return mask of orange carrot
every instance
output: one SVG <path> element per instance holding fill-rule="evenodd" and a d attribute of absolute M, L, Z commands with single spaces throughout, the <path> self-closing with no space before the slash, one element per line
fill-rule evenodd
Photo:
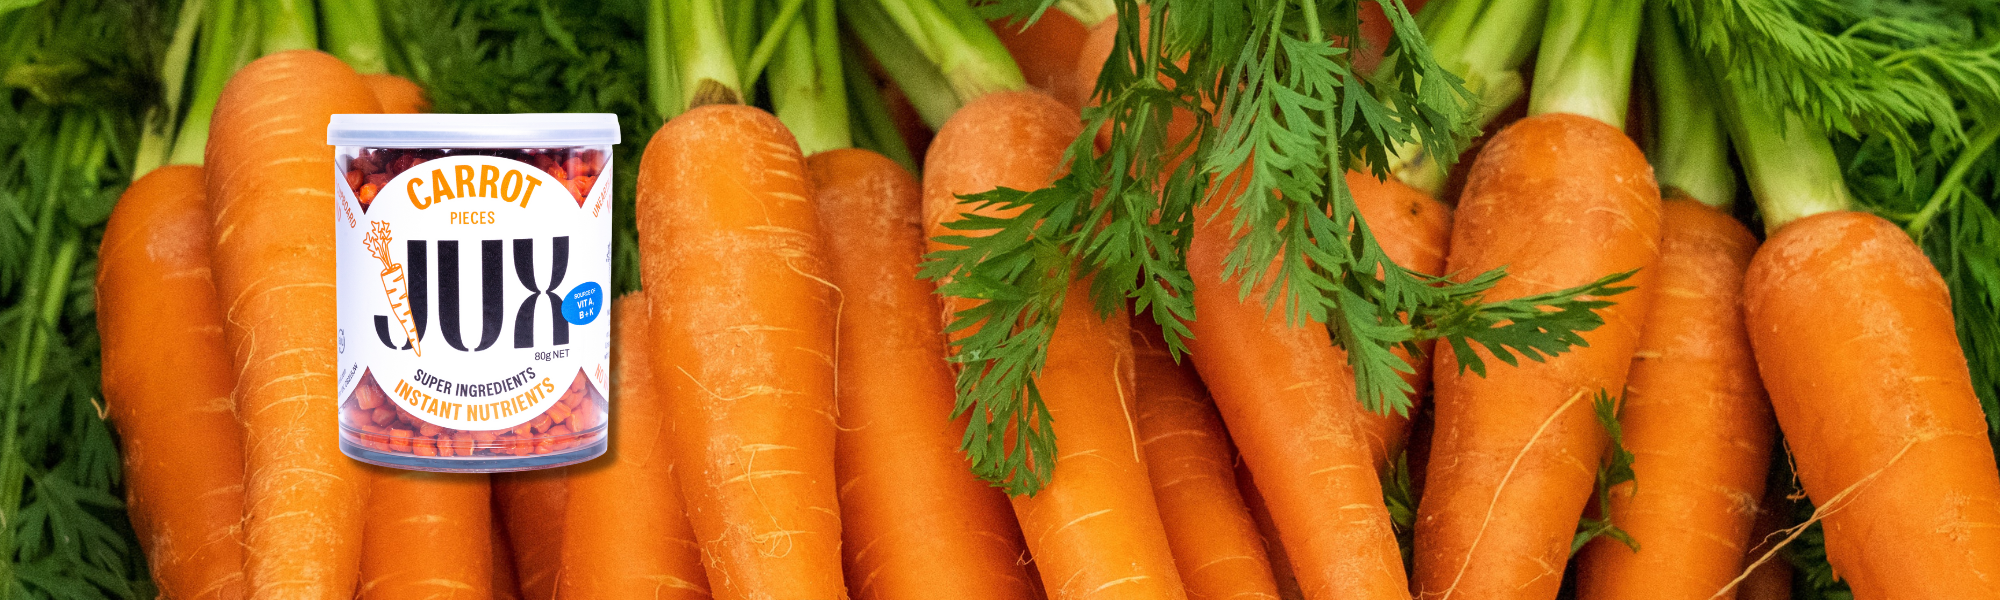
<path fill-rule="evenodd" d="M 2000 598 L 2000 579 L 1993 576 L 2000 554 L 2000 476 L 1962 350 L 1957 343 L 1949 294 L 1937 270 L 1905 233 L 1886 220 L 1866 213 L 1834 211 L 1801 218 L 1779 229 L 1754 256 L 1744 282 L 1746 321 L 1760 372 L 1805 490 L 1820 509 L 1829 561 L 1858 598 Z"/>
<path fill-rule="evenodd" d="M 482 473 L 429 473 L 371 466 L 373 485 L 365 530 L 359 599 L 366 600 L 441 598 L 477 600 L 494 598 L 490 476 Z"/>
<path fill-rule="evenodd" d="M 1219 414 L 1191 365 L 1176 364 L 1158 328 L 1144 323 L 1134 328 L 1133 339 L 1137 377 L 1138 434 L 1175 562 L 1191 600 L 1216 600 L 1250 598 L 1278 599 L 1278 591 L 1259 529 L 1237 488 L 1234 451 Z"/>
<path fill-rule="evenodd" d="M 284 51 L 246 64 L 227 84 L 214 113 L 206 156 L 206 188 L 214 225 L 214 269 L 217 293 L 224 307 L 225 338 L 238 374 L 236 393 L 246 450 L 246 574 L 252 598 L 353 598 L 357 582 L 363 519 L 369 480 L 359 463 L 344 456 L 338 448 L 335 382 L 333 223 L 333 148 L 325 143 L 325 127 L 332 113 L 378 113 L 378 105 L 361 78 L 339 60 L 317 51 Z"/>
<path fill-rule="evenodd" d="M 1763 396 L 1741 314 L 1742 275 L 1756 246 L 1755 237 L 1731 216 L 1687 198 L 1664 202 L 1662 244 L 1657 268 L 1657 295 L 1641 335 L 1621 413 L 1624 444 L 1634 455 L 1635 481 L 1610 490 L 1611 520 L 1640 544 L 1638 552 L 1615 539 L 1599 538 L 1579 557 L 1578 579 L 1581 596 L 1600 599 L 1643 598 L 1707 600 L 1739 573 L 1769 463 L 1773 432 L 1769 403 Z"/>
<path fill-rule="evenodd" d="M 521 589 L 514 564 L 515 558 L 513 547 L 508 537 L 506 525 L 497 506 L 489 500 L 489 505 L 492 516 L 489 528 L 491 532 L 492 548 L 493 579 L 492 586 L 495 600 L 522 600 Z M 497 479 L 494 486 L 497 494 L 498 484 Z"/>
<path fill-rule="evenodd" d="M 494 507 L 504 525 L 512 555 L 513 570 L 518 580 L 521 595 L 528 600 L 549 600 L 554 598 L 562 554 L 564 519 L 567 503 L 567 468 L 497 474 L 493 476 Z"/>
<path fill-rule="evenodd" d="M 613 359 L 619 377 L 614 381 L 610 444 L 606 457 L 570 469 L 563 522 L 560 567 L 556 588 L 557 598 L 576 600 L 642 598 L 697 600 L 709 598 L 708 582 L 674 474 L 668 442 L 667 409 L 650 366 L 649 305 L 645 292 L 635 292 L 613 301 L 614 332 Z"/>
<path fill-rule="evenodd" d="M 1301 600 L 1304 595 L 1283 545 L 1268 507 L 1257 488 L 1253 476 L 1239 457 L 1234 467 L 1238 491 L 1256 524 L 1273 573 L 1279 596 L 1282 600 Z"/>
<path fill-rule="evenodd" d="M 964 422 L 951 420 L 955 380 L 947 362 L 938 303 L 930 285 L 917 277 L 924 246 L 919 183 L 893 161 L 867 150 L 843 149 L 819 153 L 809 158 L 821 231 L 825 233 L 830 281 L 843 292 L 837 362 L 840 433 L 836 445 L 845 559 L 850 587 L 857 598 L 876 600 L 947 598 L 1035 598 L 1031 582 L 1020 560 L 1025 549 L 1004 494 L 973 477 L 957 448 Z"/>
<path fill-rule="evenodd" d="M 1123 310 L 1101 319 L 1093 308 L 1088 280 L 1080 279 L 1070 284 L 1037 384 L 1051 416 L 1060 454 L 1046 486 L 1035 495 L 1012 498 L 1013 506 L 1050 597 L 1056 600 L 1087 598 L 1185 598 L 1132 425 L 1132 369 L 1128 319 Z M 1062 150 L 1081 130 L 1078 114 L 1043 93 L 1003 92 L 977 98 L 953 115 L 933 142 L 926 159 L 924 206 L 932 252 L 946 247 L 935 239 L 968 209 L 956 197 L 1003 187 L 1030 190 L 1046 187 L 1060 174 Z M 970 300 L 946 297 L 946 314 L 954 314 Z"/>
<path fill-rule="evenodd" d="M 1601 121 L 1569 113 L 1548 113 L 1520 120 L 1497 135 L 1477 159 L 1455 216 L 1447 271 L 1461 279 L 1504 266 L 1508 276 L 1486 293 L 1489 300 L 1513 298 L 1582 285 L 1619 272 L 1639 270 L 1627 283 L 1638 288 L 1615 297 L 1616 304 L 1599 312 L 1606 324 L 1581 336 L 1588 343 L 1544 362 L 1524 361 L 1513 367 L 1485 355 L 1487 374 L 1461 373 L 1454 353 L 1442 353 L 1435 362 L 1435 430 L 1416 528 L 1415 577 L 1420 598 L 1555 598 L 1578 521 L 1593 490 L 1598 466 L 1608 440 L 1591 407 L 1599 392 L 1621 395 L 1651 297 L 1660 236 L 1660 195 L 1644 156 L 1620 130 Z"/>
<path fill-rule="evenodd" d="M 654 303 L 650 331 L 654 369 L 667 395 L 677 475 L 716 598 L 845 598 L 834 470 L 835 291 L 827 282 L 806 163 L 789 131 L 772 115 L 743 105 L 706 105 L 676 116 L 651 138 L 639 173 L 638 210 L 643 279 Z"/>
<path fill-rule="evenodd" d="M 169 166 L 154 170 L 131 185 L 120 198 L 110 218 L 100 250 L 96 289 L 97 315 L 103 355 L 102 384 L 111 419 L 120 435 L 129 515 L 161 595 L 172 598 L 233 599 L 245 596 L 242 566 L 243 461 L 240 431 L 230 393 L 236 382 L 222 338 L 222 316 L 210 270 L 210 226 L 201 167 Z"/>
<path fill-rule="evenodd" d="M 1049 94 L 1072 108 L 1080 108 L 1094 86 L 1097 69 L 1079 71 L 1079 57 L 1096 30 L 1116 30 L 1116 19 L 1108 19 L 1096 24 L 1084 24 L 1061 10 L 1048 10 L 1031 26 L 1023 28 L 1007 19 L 994 20 L 988 24 L 1019 67 L 1028 84 Z M 1109 55 L 1109 46 L 1105 45 L 1105 56 Z M 1100 55 L 1098 62 L 1100 67 L 1103 59 Z"/>
<path fill-rule="evenodd" d="M 1235 244 L 1232 210 L 1219 198 L 1202 207 L 1187 256 L 1197 317 L 1191 324 L 1190 353 L 1271 513 L 1305 598 L 1385 598 L 1408 593 L 1407 580 L 1375 466 L 1385 444 L 1365 417 L 1344 352 L 1334 346 L 1323 325 L 1312 323 L 1290 324 L 1284 310 L 1268 310 L 1260 292 L 1243 298 L 1239 280 L 1224 278 L 1224 260 Z M 1233 178 L 1218 184 L 1237 188 Z M 1225 195 L 1241 190 L 1224 188 Z"/>
<path fill-rule="evenodd" d="M 397 114 L 410 114 L 429 112 L 431 105 L 422 87 L 407 79 L 394 75 L 383 73 L 362 74 L 364 80 L 382 108 L 382 113 Z"/>
<path fill-rule="evenodd" d="M 1380 180 L 1367 173 L 1349 170 L 1344 176 L 1358 210 L 1386 255 L 1403 268 L 1432 276 L 1443 275 L 1451 224 L 1451 209 L 1427 194 L 1396 179 Z M 1402 449 L 1409 432 L 1409 416 L 1417 413 L 1430 385 L 1434 340 L 1419 341 L 1420 355 L 1412 356 L 1400 347 L 1392 350 L 1411 366 L 1411 372 L 1402 375 L 1413 391 L 1408 394 L 1411 404 L 1406 413 L 1364 413 L 1362 419 L 1371 439 L 1380 440 L 1376 466 L 1378 471 L 1387 467 Z"/>

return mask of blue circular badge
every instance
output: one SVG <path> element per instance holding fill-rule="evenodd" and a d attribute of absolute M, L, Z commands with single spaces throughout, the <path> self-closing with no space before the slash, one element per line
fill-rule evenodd
<path fill-rule="evenodd" d="M 597 282 L 586 282 L 573 288 L 567 295 L 562 307 L 562 315 L 570 324 L 583 325 L 590 323 L 599 315 L 605 303 L 602 287 Z"/>

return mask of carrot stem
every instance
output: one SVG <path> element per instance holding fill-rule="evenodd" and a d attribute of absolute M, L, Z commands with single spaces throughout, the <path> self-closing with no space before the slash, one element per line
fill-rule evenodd
<path fill-rule="evenodd" d="M 996 91 L 1027 90 L 1026 81 L 1017 64 L 984 20 L 963 0 L 876 0 L 889 19 L 942 74 L 961 104 Z"/>
<path fill-rule="evenodd" d="M 1942 208 L 1965 191 L 1963 181 L 1968 172 L 2000 138 L 2000 126 L 1989 126 L 1981 133 L 1972 139 L 1961 152 L 1922 209 L 1909 222 L 1905 228 L 1912 238 L 1921 242 L 1924 231 Z"/>
<path fill-rule="evenodd" d="M 318 4 L 325 12 L 326 45 L 329 52 L 346 62 L 360 74 L 388 72 L 385 35 L 378 0 L 338 0 Z"/>
<path fill-rule="evenodd" d="M 262 25 L 261 52 L 267 54 L 296 49 L 315 49 L 318 45 L 317 27 L 313 2 L 309 0 L 263 0 L 261 8 Z"/>
<path fill-rule="evenodd" d="M 196 67 L 194 95 L 177 133 L 167 163 L 201 165 L 208 137 L 211 117 L 225 84 L 233 73 L 256 55 L 259 39 L 255 32 L 255 5 L 249 0 L 215 0 L 202 27 L 204 33 Z"/>
<path fill-rule="evenodd" d="M 853 145 L 838 39 L 837 19 L 833 0 L 813 0 L 814 10 L 811 20 L 794 19 L 787 33 L 778 62 L 772 65 L 771 93 L 777 116 L 792 132 L 806 155 Z"/>
<path fill-rule="evenodd" d="M 1649 155 L 1654 163 L 1656 178 L 1663 188 L 1679 189 L 1700 202 L 1727 213 L 1735 200 L 1736 174 L 1728 159 L 1728 144 L 1722 118 L 1715 100 L 1715 81 L 1704 62 L 1696 58 L 1667 6 L 1662 3 L 1651 3 L 1647 16 L 1648 42 L 1657 108 L 1659 134 L 1657 146 Z"/>
<path fill-rule="evenodd" d="M 674 53 L 674 40 L 671 36 L 667 0 L 650 0 L 647 4 L 645 30 L 646 49 L 648 60 L 648 90 L 655 109 L 664 120 L 685 111 L 685 103 L 682 96 L 678 66 Z"/>
<path fill-rule="evenodd" d="M 753 89 L 781 44 L 790 41 L 794 26 L 806 0 L 783 0 L 780 10 L 770 22 L 754 48 L 749 54 L 746 62 L 741 71 L 744 90 Z"/>
<path fill-rule="evenodd" d="M 1534 89 L 1529 106 L 1529 115 L 1563 112 L 1591 117 L 1621 129 L 1624 125 L 1638 37 L 1643 19 L 1644 3 L 1621 0 L 1550 0 L 1535 72 Z"/>
<path fill-rule="evenodd" d="M 1464 79 L 1464 85 L 1479 101 L 1473 112 L 1475 125 L 1484 128 L 1526 91 L 1520 69 L 1540 38 L 1531 33 L 1541 31 L 1548 0 L 1433 0 L 1418 15 L 1423 33 L 1438 63 Z M 1449 175 L 1443 162 L 1427 155 L 1420 140 L 1398 146 L 1388 161 L 1390 169 L 1405 183 L 1435 196 L 1443 189 Z"/>
<path fill-rule="evenodd" d="M 852 0 L 840 3 L 844 20 L 908 100 L 925 123 L 935 131 L 963 104 L 939 68 L 925 58 L 908 36 L 894 26 L 880 4 L 872 0 Z"/>
<path fill-rule="evenodd" d="M 1721 85 L 1726 121 L 1740 161 L 1744 166 L 1753 196 L 1763 217 L 1767 233 L 1771 233 L 1800 218 L 1827 212 L 1847 210 L 1854 204 L 1829 140 L 1818 125 L 1800 118 L 1795 111 L 1769 106 L 1748 95 L 1755 93 L 1738 82 L 1726 81 Z"/>
<path fill-rule="evenodd" d="M 896 127 L 885 100 L 853 45 L 846 45 L 842 52 L 844 78 L 850 103 L 850 126 L 856 146 L 878 152 L 901 165 L 912 174 L 918 174 L 919 170 L 912 152 Z"/>
<path fill-rule="evenodd" d="M 1056 7 L 1080 23 L 1087 29 L 1095 28 L 1099 24 L 1117 15 L 1116 5 L 1113 0 L 1058 0 Z"/>
<path fill-rule="evenodd" d="M 669 21 L 672 27 L 679 70 L 682 97 L 689 108 L 708 104 L 738 104 L 745 96 L 725 32 L 724 11 L 719 0 L 667 0 Z"/>
<path fill-rule="evenodd" d="M 163 105 L 150 111 L 135 154 L 135 162 L 130 179 L 135 181 L 166 162 L 170 155 L 180 109 L 189 73 L 194 67 L 194 42 L 197 32 L 201 30 L 202 17 L 207 11 L 208 0 L 190 0 L 182 9 L 178 17 L 175 29 L 162 61 L 161 74 Z"/>

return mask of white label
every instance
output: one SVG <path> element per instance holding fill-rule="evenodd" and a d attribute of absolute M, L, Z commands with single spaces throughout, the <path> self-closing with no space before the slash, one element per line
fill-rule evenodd
<path fill-rule="evenodd" d="M 337 274 L 340 398 L 348 398 L 369 371 L 391 400 L 422 421 L 450 429 L 478 431 L 505 429 L 527 422 L 553 406 L 581 374 L 600 396 L 608 391 L 609 364 L 611 244 L 610 169 L 608 157 L 595 186 L 581 201 L 549 174 L 526 163 L 492 156 L 456 155 L 423 162 L 391 178 L 365 207 L 337 171 Z"/>

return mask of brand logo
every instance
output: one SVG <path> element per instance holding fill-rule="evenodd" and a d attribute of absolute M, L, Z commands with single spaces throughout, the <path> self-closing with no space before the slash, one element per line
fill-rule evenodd
<path fill-rule="evenodd" d="M 508 328 L 507 315 L 512 314 L 512 348 L 535 348 L 537 328 L 546 328 L 552 346 L 569 345 L 571 320 L 564 314 L 564 299 L 560 292 L 570 265 L 570 239 L 567 235 L 537 240 L 532 238 L 504 240 L 407 240 L 404 264 L 396 265 L 397 289 L 391 292 L 392 315 L 374 315 L 373 322 L 380 343 L 391 349 L 416 351 L 427 335 L 433 304 L 427 292 L 435 272 L 437 296 L 435 304 L 439 332 L 448 346 L 463 353 L 491 349 Z M 478 252 L 478 310 L 461 306 L 461 288 L 473 285 L 461 275 L 462 253 Z M 506 288 L 517 284 L 529 294 L 514 307 L 503 306 Z M 536 273 L 535 258 L 538 245 L 548 248 L 550 272 Z M 465 321 L 478 321 L 479 335 L 475 342 L 463 336 Z M 391 286 L 387 268 L 383 274 L 385 290 Z M 392 318 L 402 329 L 401 337 L 391 325 Z M 399 306 L 395 300 L 399 293 L 408 299 Z M 538 314 L 546 314 L 548 325 L 542 326 Z M 545 297 L 546 308 L 538 309 Z M 477 250 L 464 247 L 476 243 Z M 435 266 L 430 260 L 435 249 Z M 506 273 L 510 261 L 513 273 Z"/>

